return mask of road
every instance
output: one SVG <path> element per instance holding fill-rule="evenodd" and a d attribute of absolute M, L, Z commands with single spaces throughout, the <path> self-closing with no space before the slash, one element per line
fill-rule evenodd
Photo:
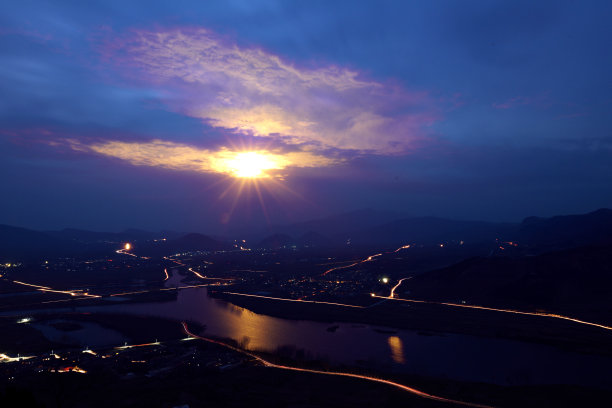
<path fill-rule="evenodd" d="M 324 276 L 334 271 L 343 269 L 347 269 L 358 265 L 363 263 L 368 262 L 374 261 L 377 257 L 384 255 L 382 254 L 387 254 L 396 253 L 404 249 L 408 249 L 412 246 L 408 244 L 400 247 L 392 251 L 383 252 L 368 256 L 366 259 L 360 260 L 348 265 L 336 267 L 327 270 L 320 276 Z"/>
<path fill-rule="evenodd" d="M 403 384 L 388 380 L 369 376 L 343 372 L 316 370 L 283 365 L 273 363 L 257 355 L 242 349 L 230 345 L 220 341 L 196 335 L 188 330 L 187 322 L 182 322 L 184 331 L 188 336 L 212 343 L 220 345 L 250 357 L 267 367 L 285 370 L 310 373 L 325 375 L 354 378 L 388 385 L 399 389 L 420 397 L 445 403 L 471 407 L 484 408 L 493 408 L 491 406 L 450 399 L 428 393 Z"/>
<path fill-rule="evenodd" d="M 397 284 L 391 289 L 389 297 L 394 298 L 395 296 L 395 292 L 397 289 L 402 283 L 404 281 L 413 278 L 411 277 L 407 277 L 399 280 Z"/>
<path fill-rule="evenodd" d="M 461 304 L 446 302 L 439 302 L 422 300 L 406 299 L 388 296 L 380 296 L 372 293 L 372 297 L 381 299 L 417 303 L 439 305 L 461 308 L 483 310 L 503 313 L 523 315 L 542 317 L 559 319 L 569 321 L 580 324 L 596 327 L 607 330 L 612 331 L 612 327 L 598 323 L 586 321 L 568 316 L 558 314 L 541 312 L 531 312 L 509 309 L 495 308 L 475 305 Z"/>
<path fill-rule="evenodd" d="M 250 297 L 266 299 L 283 301 L 304 303 L 319 304 L 323 304 L 339 306 L 355 308 L 366 308 L 363 306 L 355 305 L 339 303 L 331 302 L 319 301 L 309 300 L 293 299 L 273 297 L 269 296 L 249 294 L 232 292 L 224 292 L 222 293 L 233 295 Z"/>
<path fill-rule="evenodd" d="M 13 283 L 25 286 L 32 287 L 39 291 L 46 292 L 56 293 L 67 294 L 74 297 L 82 297 L 99 298 L 99 295 L 93 295 L 89 293 L 79 289 L 75 290 L 60 290 L 45 286 L 28 283 L 16 280 L 12 280 Z"/>
<path fill-rule="evenodd" d="M 348 265 L 336 267 L 327 270 L 320 276 L 324 276 L 334 271 L 342 269 L 346 269 L 363 263 L 372 261 L 377 257 L 383 255 L 382 253 L 377 253 L 379 254 L 371 255 L 364 259 Z"/>

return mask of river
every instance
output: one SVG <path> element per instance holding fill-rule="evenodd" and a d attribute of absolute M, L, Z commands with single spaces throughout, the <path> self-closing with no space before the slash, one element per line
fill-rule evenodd
<path fill-rule="evenodd" d="M 334 363 L 371 367 L 383 370 L 409 373 L 427 376 L 510 385 L 543 384 L 578 384 L 612 388 L 612 377 L 608 375 L 612 366 L 612 358 L 571 352 L 553 346 L 493 338 L 486 338 L 455 334 L 425 334 L 414 331 L 338 322 L 334 324 L 283 319 L 255 313 L 222 300 L 208 297 L 206 287 L 180 290 L 175 301 L 144 303 L 118 303 L 114 305 L 78 307 L 76 311 L 114 313 L 162 317 L 180 320 L 194 320 L 206 326 L 203 335 L 232 338 L 251 350 L 275 351 L 281 349 L 309 358 L 322 359 Z"/>

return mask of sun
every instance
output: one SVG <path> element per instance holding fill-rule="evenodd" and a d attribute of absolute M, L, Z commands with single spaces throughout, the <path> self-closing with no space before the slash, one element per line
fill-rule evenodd
<path fill-rule="evenodd" d="M 282 168 L 273 155 L 267 154 L 263 152 L 253 151 L 249 151 L 245 152 L 239 152 L 231 159 L 227 160 L 226 165 L 229 171 L 234 177 L 241 178 L 248 178 L 253 179 L 270 177 L 266 171 L 276 169 Z"/>

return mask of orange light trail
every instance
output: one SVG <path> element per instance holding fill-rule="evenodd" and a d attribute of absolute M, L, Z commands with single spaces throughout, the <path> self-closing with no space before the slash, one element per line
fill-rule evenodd
<path fill-rule="evenodd" d="M 410 279 L 413 277 L 407 277 L 399 280 L 397 284 L 391 289 L 390 296 L 388 297 L 394 298 L 395 296 L 395 290 L 401 285 L 404 280 Z"/>
<path fill-rule="evenodd" d="M 224 293 L 234 295 L 252 297 L 266 299 L 284 301 L 293 302 L 308 303 L 319 304 L 323 304 L 347 307 L 356 308 L 366 308 L 363 306 L 346 304 L 340 303 L 320 301 L 309 300 L 293 299 L 273 297 L 267 296 L 250 294 L 231 292 L 222 292 Z"/>
<path fill-rule="evenodd" d="M 133 345 L 127 345 L 115 347 L 115 349 L 116 349 L 120 350 L 133 348 L 140 347 L 154 346 L 161 345 L 161 343 L 157 341 L 156 342 L 139 344 Z"/>
<path fill-rule="evenodd" d="M 380 296 L 375 294 L 371 294 L 372 297 L 384 299 L 408 302 L 415 303 L 432 304 L 471 309 L 483 310 L 506 313 L 523 315 L 554 318 L 573 322 L 581 324 L 600 328 L 612 331 L 612 327 L 597 323 L 582 320 L 563 315 L 550 313 L 538 312 L 529 312 L 510 309 L 506 309 L 496 308 L 474 305 L 459 304 L 447 302 L 439 302 L 420 300 L 408 299 Z"/>
<path fill-rule="evenodd" d="M 392 381 L 374 377 L 363 375 L 342 372 L 326 371 L 287 366 L 273 363 L 245 350 L 235 347 L 220 341 L 196 335 L 189 331 L 186 322 L 182 322 L 184 331 L 188 336 L 212 343 L 217 344 L 248 356 L 261 363 L 266 367 L 274 368 L 293 371 L 303 372 L 326 375 L 348 377 L 380 383 L 392 386 L 420 397 L 441 402 L 479 408 L 493 408 L 490 406 L 449 399 L 424 392 L 414 388 Z"/>
<path fill-rule="evenodd" d="M 13 362 L 18 361 L 31 359 L 36 357 L 34 356 L 25 356 L 11 357 L 6 354 L 0 353 L 0 362 L 3 363 Z"/>
<path fill-rule="evenodd" d="M 400 250 L 407 249 L 411 247 L 411 245 L 407 244 L 409 245 L 405 245 L 393 251 L 393 253 L 396 253 L 400 251 Z"/>
<path fill-rule="evenodd" d="M 324 276 L 332 272 L 337 270 L 350 268 L 358 265 L 362 263 L 373 261 L 377 257 L 381 256 L 384 254 L 396 253 L 404 249 L 408 249 L 412 245 L 408 244 L 403 246 L 402 246 L 393 251 L 389 251 L 368 256 L 368 257 L 362 260 L 353 263 L 348 265 L 336 267 L 327 270 L 320 276 Z"/>
<path fill-rule="evenodd" d="M 35 287 L 37 291 L 48 292 L 66 294 L 73 296 L 78 296 L 98 298 L 101 296 L 96 295 L 92 295 L 88 293 L 81 290 L 65 291 L 61 290 L 57 290 L 49 287 L 22 282 L 22 281 L 13 280 L 13 283 L 30 287 Z"/>
<path fill-rule="evenodd" d="M 182 286 L 174 288 L 164 288 L 148 290 L 118 293 L 107 295 L 111 297 L 127 295 L 147 293 L 158 291 L 168 291 L 185 289 L 212 286 L 219 286 L 221 285 L 209 284 L 201 284 L 197 285 L 192 285 Z"/>
<path fill-rule="evenodd" d="M 167 268 L 164 268 L 165 277 L 164 281 L 165 281 L 169 279 L 169 277 L 168 273 Z"/>
<path fill-rule="evenodd" d="M 204 276 L 194 270 L 191 267 L 187 270 L 193 273 L 198 277 L 202 279 L 213 280 L 222 280 L 231 281 L 235 279 L 231 278 L 224 278 L 210 277 Z"/>
<path fill-rule="evenodd" d="M 114 251 L 118 254 L 127 255 L 138 258 L 138 256 L 132 253 L 128 252 L 125 252 L 128 250 L 124 248 Z"/>
<path fill-rule="evenodd" d="M 190 267 L 190 268 L 187 269 L 198 277 L 202 279 L 206 279 L 206 277 L 197 272 Z"/>
<path fill-rule="evenodd" d="M 332 268 L 324 272 L 321 276 L 324 276 L 336 270 L 344 269 L 352 267 L 358 265 L 362 263 L 373 261 L 374 259 L 375 258 L 382 255 L 382 253 L 377 253 L 379 254 L 372 255 L 362 260 L 361 260 L 349 265 L 341 266 Z"/>

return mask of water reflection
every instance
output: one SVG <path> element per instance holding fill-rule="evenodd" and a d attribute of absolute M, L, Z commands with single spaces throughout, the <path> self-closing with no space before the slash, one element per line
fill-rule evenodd
<path fill-rule="evenodd" d="M 388 343 L 391 350 L 391 356 L 394 362 L 401 364 L 405 364 L 405 360 L 402 340 L 397 336 L 388 336 Z"/>

